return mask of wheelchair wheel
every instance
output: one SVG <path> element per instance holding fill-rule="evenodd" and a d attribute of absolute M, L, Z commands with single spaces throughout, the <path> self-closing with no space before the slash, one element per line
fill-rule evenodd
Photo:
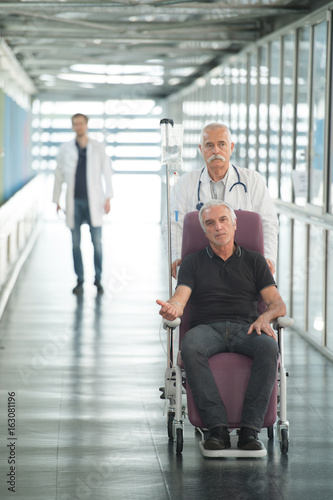
<path fill-rule="evenodd" d="M 286 454 L 288 453 L 289 443 L 288 434 L 288 430 L 286 429 L 282 429 L 281 432 L 281 436 L 280 449 L 282 454 Z"/>
<path fill-rule="evenodd" d="M 168 423 L 167 421 L 168 435 L 169 439 L 172 440 L 174 436 L 173 435 L 173 422 L 175 415 L 175 413 L 173 412 L 169 412 L 168 415 Z"/>
<path fill-rule="evenodd" d="M 183 429 L 179 428 L 177 428 L 176 431 L 176 452 L 177 454 L 181 454 L 183 450 Z"/>
<path fill-rule="evenodd" d="M 269 426 L 267 429 L 267 435 L 269 440 L 273 440 L 274 438 L 274 426 Z"/>

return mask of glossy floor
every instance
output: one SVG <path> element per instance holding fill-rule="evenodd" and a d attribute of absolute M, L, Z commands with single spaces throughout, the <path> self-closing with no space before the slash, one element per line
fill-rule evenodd
<path fill-rule="evenodd" d="M 87 272 L 84 295 L 80 300 L 70 293 L 74 284 L 69 235 L 60 222 L 48 221 L 43 227 L 39 238 L 20 275 L 0 323 L 0 498 L 21 500 L 203 500 L 207 499 L 246 500 L 302 500 L 313 499 L 328 500 L 333 498 L 333 365 L 295 334 L 286 332 L 286 365 L 290 373 L 288 384 L 288 417 L 290 421 L 290 448 L 288 456 L 281 456 L 278 442 L 268 443 L 265 430 L 261 435 L 269 454 L 263 459 L 208 460 L 201 456 L 196 435 L 190 424 L 186 423 L 183 455 L 177 457 L 174 445 L 168 442 L 163 401 L 159 399 L 159 388 L 163 383 L 166 360 L 164 351 L 165 333 L 161 332 L 155 299 L 167 297 L 166 264 L 163 253 L 158 225 L 153 224 L 137 227 L 109 224 L 104 227 L 104 276 L 105 294 L 99 298 L 93 285 L 92 254 L 89 244 L 84 255 Z M 11 419 L 14 415 L 12 399 L 8 404 L 8 393 L 15 393 L 15 428 Z M 8 490 L 11 480 L 16 493 Z"/>

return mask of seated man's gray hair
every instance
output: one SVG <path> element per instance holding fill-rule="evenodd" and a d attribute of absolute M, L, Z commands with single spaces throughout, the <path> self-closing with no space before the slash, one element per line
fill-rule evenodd
<path fill-rule="evenodd" d="M 200 224 L 204 231 L 205 233 L 205 228 L 203 220 L 203 214 L 204 210 L 206 210 L 212 207 L 219 206 L 224 206 L 228 208 L 231 216 L 232 224 L 234 225 L 237 218 L 235 213 L 233 209 L 228 203 L 221 200 L 216 199 L 212 199 L 205 203 L 201 208 L 199 212 L 199 218 Z"/>

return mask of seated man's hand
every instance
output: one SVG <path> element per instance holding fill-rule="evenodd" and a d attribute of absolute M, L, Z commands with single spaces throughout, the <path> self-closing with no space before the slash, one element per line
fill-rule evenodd
<path fill-rule="evenodd" d="M 178 259 L 172 263 L 171 272 L 173 278 L 177 279 L 177 267 L 180 266 L 180 265 L 182 261 L 181 259 Z"/>
<path fill-rule="evenodd" d="M 259 336 L 263 333 L 267 334 L 268 336 L 272 336 L 276 341 L 276 335 L 273 329 L 268 321 L 262 315 L 257 318 L 257 319 L 250 327 L 247 333 L 248 334 L 252 334 L 255 330 Z"/>
<path fill-rule="evenodd" d="M 176 303 L 172 304 L 168 302 L 163 301 L 159 300 L 155 300 L 157 301 L 155 302 L 161 306 L 159 313 L 163 318 L 167 320 L 172 321 L 179 317 L 179 311 L 177 311 L 178 308 Z"/>

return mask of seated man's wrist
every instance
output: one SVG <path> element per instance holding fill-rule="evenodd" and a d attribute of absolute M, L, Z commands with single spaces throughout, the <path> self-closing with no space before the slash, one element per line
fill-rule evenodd
<path fill-rule="evenodd" d="M 182 304 L 176 301 L 173 301 L 169 302 L 168 300 L 169 304 L 170 304 L 175 307 L 176 306 L 178 306 L 179 307 L 181 311 L 183 311 L 183 307 Z"/>

